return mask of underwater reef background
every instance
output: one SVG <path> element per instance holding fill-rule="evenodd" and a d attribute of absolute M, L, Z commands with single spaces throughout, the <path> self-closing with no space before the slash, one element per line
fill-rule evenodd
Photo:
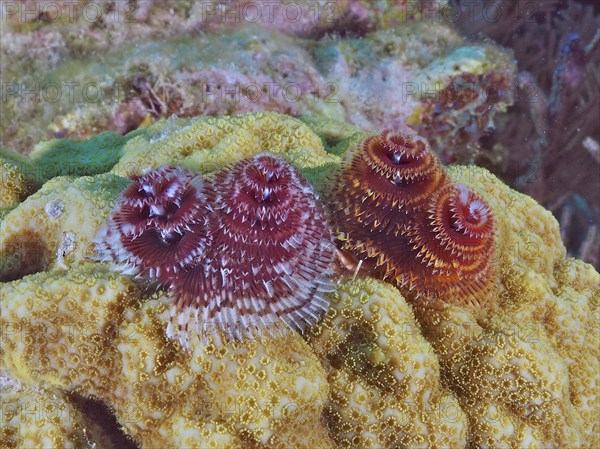
<path fill-rule="evenodd" d="M 600 446 L 600 308 L 600 5 L 592 1 L 433 0 L 153 1 L 148 0 L 14 1 L 2 1 L 0 137 L 0 391 L 2 395 L 1 447 L 395 448 L 445 447 L 592 448 Z M 489 253 L 493 275 L 488 300 L 466 306 L 458 302 L 432 306 L 390 283 L 336 269 L 329 311 L 303 334 L 287 331 L 282 336 L 231 341 L 216 328 L 204 344 L 192 344 L 187 352 L 164 332 L 169 319 L 169 293 L 96 261 L 94 240 L 131 177 L 166 164 L 208 176 L 265 150 L 285 159 L 327 201 L 332 181 L 348 157 L 373 135 L 387 129 L 410 130 L 429 143 L 453 183 L 465 185 L 485 201 L 494 217 L 496 243 Z"/>

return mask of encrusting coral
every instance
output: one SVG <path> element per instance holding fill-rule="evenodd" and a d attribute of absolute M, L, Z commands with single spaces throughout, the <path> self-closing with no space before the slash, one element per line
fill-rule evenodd
<path fill-rule="evenodd" d="M 103 437 L 90 430 L 90 424 L 81 411 L 70 400 L 66 394 L 55 388 L 45 388 L 37 386 L 25 386 L 5 372 L 0 371 L 0 394 L 2 398 L 2 427 L 0 431 L 0 442 L 5 449 L 17 449 L 23 447 L 57 447 L 72 448 L 87 447 L 103 443 Z"/>
<path fill-rule="evenodd" d="M 332 298 L 331 310 L 321 322 L 310 330 L 308 341 L 326 368 L 331 392 L 324 414 L 334 440 L 339 448 L 414 447 L 464 447 L 467 440 L 467 418 L 452 393 L 441 383 L 439 362 L 431 346 L 422 335 L 411 308 L 396 289 L 388 284 L 369 278 L 354 280 L 343 280 Z"/>
<path fill-rule="evenodd" d="M 178 344 L 166 337 L 165 329 L 170 307 L 156 300 L 140 302 L 143 293 L 130 277 L 99 269 L 98 264 L 89 263 L 62 273 L 39 273 L 2 288 L 2 302 L 18 295 L 20 304 L 14 314 L 7 308 L 3 324 L 12 323 L 13 331 L 2 348 L 3 363 L 25 383 L 43 381 L 52 386 L 97 397 L 109 404 L 128 434 L 144 447 L 242 447 L 244 443 L 272 447 L 327 447 L 328 436 L 323 427 L 319 432 L 320 408 L 326 403 L 328 388 L 321 365 L 298 333 L 286 333 L 283 337 L 248 340 L 243 344 L 227 342 L 226 337 L 215 329 L 206 333 L 206 346 L 195 345 L 191 353 L 180 350 Z M 296 432 L 299 425 L 314 429 L 310 438 Z M 63 317 L 54 324 L 56 316 Z M 303 442 L 293 443 L 299 437 Z"/>
<path fill-rule="evenodd" d="M 168 116 L 229 115 L 270 110 L 295 116 L 312 115 L 349 122 L 365 130 L 393 129 L 410 120 L 443 156 L 444 162 L 473 160 L 477 152 L 478 140 L 492 126 L 494 118 L 513 102 L 509 87 L 515 84 L 516 68 L 511 53 L 493 44 L 464 40 L 447 19 L 454 11 L 444 11 L 446 1 L 327 1 L 271 2 L 236 0 L 230 4 L 182 3 L 169 9 L 168 16 L 155 6 L 131 5 L 145 11 L 136 26 L 128 27 L 118 21 L 96 21 L 76 20 L 91 37 L 79 45 L 72 39 L 74 21 L 37 20 L 34 35 L 13 22 L 18 11 L 8 11 L 7 30 L 0 38 L 6 45 L 0 46 L 4 58 L 15 63 L 7 66 L 6 108 L 8 119 L 0 122 L 0 144 L 27 153 L 38 140 L 63 137 L 83 139 L 107 130 L 123 134 Z M 246 10 L 262 12 L 257 19 L 232 21 L 231 7 L 240 19 Z M 280 16 L 300 7 L 303 17 L 292 23 Z M 103 0 L 106 8 L 116 13 L 122 5 Z M 362 25 L 346 20 L 356 14 L 363 18 Z M 112 29 L 110 45 L 100 29 Z M 54 62 L 39 67 L 39 60 Z M 304 33 L 297 30 L 307 25 Z"/>
<path fill-rule="evenodd" d="M 32 168 L 31 162 L 26 158 L 18 154 L 11 152 L 0 147 L 0 172 L 2 176 L 0 179 L 0 219 L 27 197 L 38 187 L 38 182 Z"/>
<path fill-rule="evenodd" d="M 104 264 L 81 258 L 65 261 L 66 269 L 58 267 L 56 253 L 49 251 L 48 264 L 29 276 L 23 266 L 0 289 L 2 340 L 0 351 L 1 369 L 24 386 L 94 397 L 108 405 L 125 434 L 142 447 L 296 448 L 495 447 L 567 447 L 596 448 L 600 443 L 598 377 L 600 276 L 590 265 L 566 257 L 555 218 L 531 199 L 512 190 L 484 169 L 458 166 L 446 169 L 452 186 L 464 185 L 489 206 L 494 218 L 496 242 L 492 256 L 497 274 L 488 301 L 476 308 L 450 302 L 434 303 L 405 298 L 393 285 L 375 279 L 338 274 L 336 291 L 327 295 L 331 305 L 324 317 L 302 335 L 292 331 L 234 341 L 217 328 L 206 331 L 205 341 L 191 340 L 189 352 L 165 334 L 171 306 L 168 294 Z M 232 150 L 206 171 L 212 173 L 261 151 L 275 151 L 320 188 L 325 186 L 317 174 L 322 164 L 337 166 L 340 160 L 305 123 L 275 113 L 230 118 L 201 118 L 154 125 L 126 143 L 118 170 L 127 171 L 129 161 L 154 170 L 167 162 L 201 172 L 202 161 L 229 142 Z M 14 235 L 25 235 L 36 211 L 43 211 L 48 201 L 61 200 L 69 217 L 71 204 L 87 197 L 91 185 L 102 185 L 100 214 L 81 210 L 81 244 L 90 243 L 129 181 L 111 173 L 89 177 L 53 179 L 8 214 Z M 19 438 L 29 446 L 33 422 L 16 430 L 2 422 L 2 443 Z M 41 241 L 55 241 L 60 226 L 41 226 L 38 231 Z M 334 143 L 338 153 L 365 137 L 353 135 Z"/>
<path fill-rule="evenodd" d="M 99 226 L 106 221 L 116 195 L 127 186 L 128 181 L 114 175 L 104 174 L 93 177 L 56 177 L 45 183 L 43 187 L 6 215 L 0 225 L 0 281 L 16 280 L 26 274 L 52 269 L 65 269 L 72 264 L 79 263 L 96 253 L 92 241 Z"/>
<path fill-rule="evenodd" d="M 317 185 L 339 164 L 339 158 L 325 151 L 323 143 L 305 123 L 288 116 L 270 112 L 218 118 L 208 117 L 198 117 L 190 119 L 181 119 L 173 116 L 165 121 L 161 120 L 145 129 L 143 133 L 128 142 L 123 149 L 123 155 L 110 172 L 123 176 L 135 175 L 148 168 L 156 168 L 165 164 L 173 164 L 205 174 L 214 172 L 226 166 L 232 162 L 252 156 L 259 149 L 282 157 L 297 168 L 307 179 Z"/>

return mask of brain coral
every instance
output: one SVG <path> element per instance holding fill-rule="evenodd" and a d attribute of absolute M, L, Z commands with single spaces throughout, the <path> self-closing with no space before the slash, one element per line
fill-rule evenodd
<path fill-rule="evenodd" d="M 188 353 L 164 334 L 170 308 L 164 292 L 80 255 L 58 267 L 57 236 L 66 229 L 78 236 L 84 246 L 101 225 L 118 195 L 129 184 L 117 174 L 135 173 L 134 166 L 155 168 L 167 162 L 210 173 L 238 159 L 266 150 L 280 154 L 319 186 L 322 174 L 339 165 L 339 156 L 359 138 L 351 130 L 333 126 L 340 138 L 325 146 L 319 136 L 329 132 L 316 125 L 317 134 L 300 121 L 276 114 L 180 120 L 155 124 L 127 142 L 113 174 L 53 179 L 11 211 L 6 218 L 14 237 L 36 232 L 46 251 L 48 262 L 30 274 L 24 265 L 14 269 L 0 291 L 2 337 L 0 368 L 29 391 L 49 391 L 71 405 L 72 394 L 93 397 L 107 404 L 123 431 L 142 447 L 253 448 L 360 448 L 437 447 L 594 448 L 600 445 L 599 405 L 599 321 L 600 276 L 590 265 L 566 257 L 556 220 L 533 200 L 512 190 L 482 168 L 448 167 L 451 182 L 466 185 L 488 203 L 495 217 L 497 240 L 493 256 L 498 275 L 489 301 L 479 308 L 445 304 L 434 307 L 406 297 L 390 284 L 368 278 L 337 276 L 337 290 L 328 296 L 332 306 L 319 323 L 303 335 L 293 332 L 235 342 L 215 329 L 204 345 L 192 345 Z M 38 437 L 48 423 L 27 422 L 17 426 L 3 419 L 0 433 L 4 448 L 22 440 L 24 446 L 40 446 Z M 64 203 L 59 223 L 32 225 L 32 217 L 56 199 Z M 76 445 L 87 424 L 85 414 L 74 416 L 72 430 L 55 421 L 67 444 Z M 78 228 L 68 228 L 76 213 L 82 214 Z M 3 245 L 4 258 L 15 250 Z M 92 200 L 99 206 L 98 213 L 88 206 Z M 92 185 L 99 186 L 93 199 L 90 194 Z"/>

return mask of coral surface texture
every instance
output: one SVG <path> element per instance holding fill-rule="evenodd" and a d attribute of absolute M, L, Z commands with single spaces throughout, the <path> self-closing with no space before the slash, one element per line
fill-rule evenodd
<path fill-rule="evenodd" d="M 0 152 L 1 184 L 0 252 L 1 305 L 0 388 L 2 403 L 1 448 L 29 447 L 298 449 L 461 448 L 600 448 L 599 324 L 600 276 L 591 265 L 567 256 L 555 217 L 531 198 L 511 189 L 487 170 L 474 166 L 447 166 L 432 153 L 425 162 L 440 171 L 430 193 L 440 210 L 418 205 L 383 204 L 369 186 L 379 182 L 371 174 L 353 184 L 348 161 L 364 147 L 390 162 L 407 169 L 428 145 L 424 137 L 387 134 L 388 140 L 331 119 L 299 119 L 271 111 L 234 116 L 161 119 L 122 137 L 106 131 L 85 141 L 56 140 L 39 143 L 32 157 Z M 175 301 L 170 283 L 144 263 L 136 274 L 118 266 L 119 259 L 139 260 L 128 254 L 101 260 L 95 240 L 106 226 L 130 236 L 146 233 L 150 223 L 162 223 L 165 209 L 145 196 L 151 181 L 170 209 L 174 201 L 192 222 L 175 230 L 182 233 L 208 222 L 200 216 L 214 214 L 226 224 L 195 236 L 220 268 L 209 277 L 215 296 L 241 310 L 261 311 L 261 303 L 280 296 L 302 318 L 304 311 L 288 301 L 290 282 L 309 305 L 314 281 L 327 274 L 327 289 L 319 290 L 319 312 L 303 326 L 269 326 L 235 338 L 219 326 L 198 328 L 184 343 L 167 332 Z M 348 236 L 336 228 L 353 229 L 349 214 L 356 213 L 356 223 L 369 217 L 372 238 L 363 230 L 360 239 L 388 256 L 382 270 L 370 269 L 373 253 L 365 249 L 364 263 L 348 260 Z M 457 256 L 455 251 L 477 245 L 485 263 L 472 288 L 461 288 L 459 264 L 474 265 L 471 255 Z M 407 227 L 399 226 L 394 238 L 410 249 L 399 255 L 376 234 L 391 210 Z M 113 213 L 120 200 L 136 205 L 139 233 Z M 258 301 L 238 293 L 235 282 L 251 283 L 253 269 L 267 283 L 256 288 Z M 406 261 L 401 257 L 426 257 L 401 234 L 421 231 L 429 259 Z M 328 258 L 316 274 L 308 268 L 316 262 L 317 229 Z M 419 285 L 444 285 L 443 272 L 456 278 L 432 297 L 419 291 Z M 463 232 L 459 247 L 434 236 L 446 225 L 448 234 Z M 301 246 L 278 230 L 278 223 L 292 223 Z M 365 190 L 368 200 L 352 209 L 353 185 Z M 422 178 L 404 173 L 405 178 L 387 187 L 400 190 Z M 341 195 L 337 181 L 347 183 L 346 204 L 328 202 Z M 171 273 L 202 268 L 202 264 L 172 264 Z M 162 224 L 164 245 L 172 244 L 174 229 Z M 197 200 L 185 204 L 174 198 L 185 189 Z M 244 225 L 262 237 L 251 241 L 243 238 Z M 239 216 L 229 210 L 234 201 L 245 201 Z M 270 216 L 264 212 L 267 199 L 278 207 Z M 291 261 L 275 264 L 269 255 Z M 181 173 L 186 186 L 172 180 Z M 151 178 L 156 168 L 163 178 Z"/>

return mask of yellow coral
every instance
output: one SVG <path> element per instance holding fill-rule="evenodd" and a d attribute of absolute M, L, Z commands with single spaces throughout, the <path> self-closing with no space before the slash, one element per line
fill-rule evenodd
<path fill-rule="evenodd" d="M 330 400 L 325 410 L 325 415 L 334 439 L 340 448 L 418 447 L 427 445 L 452 448 L 464 447 L 467 435 L 467 419 L 452 394 L 441 383 L 438 359 L 420 331 L 411 309 L 399 292 L 391 285 L 371 279 L 343 282 L 333 296 L 331 309 L 323 320 L 310 331 L 309 341 L 312 347 L 328 370 L 328 379 L 331 389 Z"/>
<path fill-rule="evenodd" d="M 495 300 L 489 308 L 477 311 L 470 311 L 450 306 L 441 310 L 431 310 L 416 306 L 414 310 L 426 337 L 438 355 L 443 378 L 457 396 L 462 408 L 468 415 L 471 440 L 475 446 L 540 447 L 596 447 L 600 442 L 600 430 L 594 417 L 600 407 L 596 374 L 599 370 L 598 327 L 593 318 L 598 312 L 597 300 L 600 277 L 591 267 L 579 261 L 566 259 L 556 220 L 533 200 L 510 189 L 485 170 L 471 167 L 451 167 L 450 172 L 453 181 L 467 183 L 488 201 L 496 216 L 498 239 L 496 262 L 499 272 Z"/>
<path fill-rule="evenodd" d="M 165 336 L 165 323 L 168 318 L 168 306 L 156 299 L 141 303 L 142 292 L 129 277 L 117 275 L 92 262 L 71 269 L 65 273 L 38 273 L 3 287 L 1 301 L 11 303 L 2 316 L 1 325 L 12 330 L 6 334 L 2 352 L 4 365 L 19 377 L 31 381 L 42 381 L 65 390 L 98 397 L 110 406 L 127 432 L 144 447 L 247 447 L 259 444 L 265 447 L 297 447 L 333 447 L 321 422 L 321 410 L 328 395 L 328 386 L 319 361 L 299 334 L 289 333 L 278 339 L 270 338 L 234 344 L 229 342 L 218 332 L 207 334 L 205 345 L 196 344 L 190 354 Z M 312 428 L 312 436 L 298 437 L 297 428 Z"/>
<path fill-rule="evenodd" d="M 81 262 L 95 253 L 91 242 L 97 231 L 105 221 L 119 192 L 129 184 L 127 180 L 111 175 L 100 175 L 95 177 L 86 177 L 76 178 L 62 177 L 54 178 L 17 208 L 8 214 L 0 224 L 0 280 L 5 281 L 15 279 L 23 275 L 48 269 L 65 268 L 71 264 Z"/>
<path fill-rule="evenodd" d="M 38 187 L 34 165 L 26 158 L 15 153 L 10 152 L 0 147 L 0 212 L 3 215 L 15 207 L 29 195 Z"/>
<path fill-rule="evenodd" d="M 59 390 L 23 385 L 18 381 L 10 377 L 7 373 L 0 371 L 0 396 L 2 400 L 0 431 L 0 447 L 7 449 L 56 447 L 69 448 L 87 447 L 98 443 L 95 435 L 86 433 L 85 425 L 86 421 L 80 410 L 71 403 L 66 394 Z"/>
<path fill-rule="evenodd" d="M 47 261 L 34 271 L 51 269 L 28 276 L 24 264 L 13 270 L 1 291 L 2 367 L 22 382 L 99 398 L 111 408 L 125 432 L 143 447 L 389 448 L 398 447 L 599 447 L 600 441 L 598 380 L 600 275 L 589 265 L 566 257 L 556 220 L 533 200 L 508 188 L 486 170 L 470 167 L 450 167 L 451 180 L 469 185 L 489 203 L 496 217 L 497 243 L 494 257 L 497 275 L 492 301 L 480 310 L 448 305 L 432 308 L 403 296 L 390 285 L 370 279 L 342 280 L 331 298 L 333 305 L 322 321 L 303 337 L 293 333 L 237 343 L 228 342 L 218 331 L 207 334 L 204 344 L 194 343 L 189 353 L 164 335 L 168 314 L 168 299 L 103 264 L 85 262 L 85 252 L 62 261 L 67 270 L 57 270 L 63 232 L 72 232 L 83 246 L 88 243 L 127 181 L 115 175 L 54 179 L 10 212 L 1 226 L 5 254 L 12 238 L 41 249 Z M 317 172 L 338 162 L 309 127 L 294 119 L 273 113 L 221 118 L 173 119 L 152 125 L 124 145 L 124 155 L 113 172 L 126 175 L 143 165 L 182 164 L 207 172 L 259 151 L 276 151 L 318 181 Z M 310 124 L 324 137 L 331 136 L 337 155 L 360 135 L 338 126 L 330 135 L 318 124 Z M 37 261 L 29 252 L 25 257 Z"/>
<path fill-rule="evenodd" d="M 174 117 L 163 123 L 149 127 L 147 135 L 132 139 L 124 148 L 124 155 L 111 171 L 124 177 L 165 164 L 176 164 L 205 173 L 209 173 L 235 161 L 263 151 L 271 152 L 282 156 L 301 170 L 339 162 L 337 157 L 326 152 L 320 139 L 301 121 L 288 116 L 271 112 L 228 117 L 199 117 L 184 121 Z"/>
<path fill-rule="evenodd" d="M 299 118 L 303 122 L 324 141 L 329 144 L 351 136 L 356 133 L 363 132 L 360 128 L 345 122 L 325 117 L 321 117 L 312 115 L 304 115 Z"/>

